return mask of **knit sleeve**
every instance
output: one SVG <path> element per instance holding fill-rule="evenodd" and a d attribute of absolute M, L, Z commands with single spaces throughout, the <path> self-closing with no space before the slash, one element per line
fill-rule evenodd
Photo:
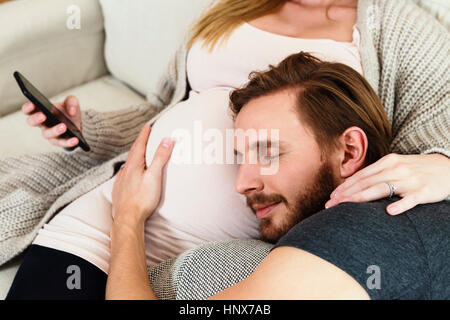
<path fill-rule="evenodd" d="M 186 63 L 187 49 L 183 42 L 174 54 L 167 67 L 165 75 L 160 78 L 155 91 L 149 91 L 146 96 L 148 102 L 143 104 L 112 112 L 100 112 L 90 109 L 82 112 L 82 133 L 91 149 L 86 155 L 93 159 L 104 161 L 129 150 L 134 141 L 145 123 L 151 120 L 156 120 L 156 116 L 164 109 L 168 106 L 181 101 L 186 95 L 188 88 L 186 73 Z M 74 149 L 63 149 L 63 153 L 71 153 L 82 148 L 78 147 Z"/>
<path fill-rule="evenodd" d="M 86 155 L 99 161 L 104 161 L 129 150 L 134 141 L 145 123 L 159 113 L 158 109 L 147 103 L 136 106 L 132 106 L 128 108 L 111 112 L 100 112 L 90 109 L 82 112 L 82 133 L 91 149 Z M 75 151 L 64 150 L 65 153 L 71 153 Z"/>
<path fill-rule="evenodd" d="M 403 8 L 396 7 L 401 12 L 393 12 L 386 17 L 387 21 L 383 27 L 387 34 L 392 27 L 391 34 L 385 38 L 390 39 L 384 44 L 385 50 L 393 52 L 388 61 L 386 55 L 384 64 L 393 67 L 384 69 L 385 73 L 395 73 L 394 84 L 392 92 L 395 96 L 392 118 L 393 138 L 391 148 L 393 152 L 407 154 L 417 154 L 440 153 L 450 157 L 450 81 L 449 77 L 450 57 L 450 34 L 441 24 L 425 12 L 411 4 L 405 4 Z M 385 86 L 389 87 L 389 83 L 384 83 Z"/>

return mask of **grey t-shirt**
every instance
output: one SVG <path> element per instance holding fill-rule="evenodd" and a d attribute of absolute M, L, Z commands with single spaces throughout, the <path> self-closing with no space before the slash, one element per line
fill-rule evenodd
<path fill-rule="evenodd" d="M 386 213 L 386 205 L 400 198 L 394 198 L 367 203 L 344 203 L 318 213 L 296 225 L 285 236 L 281 238 L 274 248 L 282 246 L 291 246 L 307 251 L 332 263 L 353 277 L 365 289 L 372 299 L 450 299 L 450 202 L 445 201 L 433 204 L 419 205 L 403 214 L 392 217 Z"/>

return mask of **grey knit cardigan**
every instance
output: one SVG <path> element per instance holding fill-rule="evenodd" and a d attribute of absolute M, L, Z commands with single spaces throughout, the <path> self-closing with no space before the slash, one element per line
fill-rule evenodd
<path fill-rule="evenodd" d="M 185 98 L 189 89 L 186 74 L 186 47 L 184 43 L 177 52 L 159 86 L 158 95 L 148 97 L 148 103 L 118 111 L 103 113 L 92 110 L 82 111 L 83 134 L 92 148 L 88 154 L 79 148 L 71 152 L 65 151 L 0 159 L 0 265 L 15 257 L 30 245 L 40 228 L 65 206 L 113 176 L 116 164 L 126 160 L 127 152 L 144 124 L 148 121 L 152 123 L 167 110 Z M 364 75 L 381 98 L 393 130 L 392 152 L 406 154 L 442 153 L 450 158 L 449 61 L 450 37 L 448 31 L 431 16 L 408 0 L 359 0 L 357 14 L 357 25 L 361 33 L 361 56 Z M 211 253 L 224 249 L 224 254 L 199 254 L 203 259 L 189 259 L 193 263 L 203 263 L 204 271 L 199 276 L 199 268 L 186 267 L 186 256 L 195 256 L 196 252 L 191 251 L 150 271 L 152 281 L 161 285 L 156 291 L 165 298 L 203 298 L 235 283 L 250 273 L 268 252 L 268 245 L 259 241 L 235 240 L 205 251 Z M 184 270 L 195 270 L 187 276 L 191 280 L 197 277 L 197 284 L 205 280 L 214 282 L 208 291 L 202 290 L 192 290 L 192 284 L 178 286 L 176 292 L 167 283 L 180 285 L 180 266 L 184 266 Z M 161 274 L 162 270 L 172 272 L 164 276 L 157 279 L 156 274 Z M 219 268 L 233 265 L 228 273 Z M 220 271 L 225 276 L 215 281 Z"/>

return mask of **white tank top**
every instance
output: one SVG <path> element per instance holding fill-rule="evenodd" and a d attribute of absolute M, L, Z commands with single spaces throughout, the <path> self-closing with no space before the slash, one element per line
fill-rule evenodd
<path fill-rule="evenodd" d="M 301 51 L 308 52 L 324 60 L 344 63 L 361 72 L 358 29 L 354 27 L 353 42 L 341 42 L 325 39 L 301 39 L 273 34 L 244 23 L 233 32 L 227 42 L 215 48 L 212 53 L 198 43 L 194 44 L 188 53 L 187 62 L 187 76 L 192 89 L 187 100 L 165 109 L 153 127 L 147 146 L 146 159 L 150 163 L 161 138 L 172 135 L 174 130 L 183 129 L 195 136 L 194 121 L 201 121 L 203 129 L 217 128 L 225 136 L 224 130 L 234 127 L 228 111 L 228 94 L 230 89 L 240 87 L 245 84 L 251 71 L 267 69 L 270 64 L 276 65 L 289 55 Z M 154 214 L 146 221 L 145 236 L 147 252 L 147 264 L 151 266 L 191 248 L 206 242 L 236 238 L 258 238 L 258 220 L 246 204 L 245 197 L 235 192 L 234 187 L 238 166 L 223 164 L 207 165 L 197 164 L 179 165 L 170 160 L 165 169 L 162 199 Z M 40 231 L 33 243 L 74 254 L 90 262 L 105 272 L 109 269 L 109 232 L 112 224 L 111 211 L 111 193 L 115 176 L 87 194 L 76 200 L 61 211 L 47 224 Z M 173 151 L 180 146 L 177 141 Z M 234 148 L 231 144 L 225 148 Z"/>
<path fill-rule="evenodd" d="M 243 86 L 248 80 L 249 73 L 253 71 L 263 71 L 271 64 L 276 65 L 289 55 L 303 51 L 307 52 L 325 61 L 344 63 L 362 74 L 361 61 L 359 51 L 360 35 L 356 26 L 353 27 L 353 40 L 349 42 L 340 42 L 328 39 L 306 39 L 284 36 L 264 31 L 253 26 L 248 23 L 244 23 L 233 32 L 228 40 L 220 46 L 216 46 L 212 53 L 199 42 L 194 43 L 188 54 L 187 61 L 187 76 L 192 89 L 198 92 L 202 92 L 214 88 L 238 88 Z"/>

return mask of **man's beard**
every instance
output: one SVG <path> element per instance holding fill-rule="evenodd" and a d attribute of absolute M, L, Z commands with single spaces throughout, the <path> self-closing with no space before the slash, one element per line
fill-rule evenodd
<path fill-rule="evenodd" d="M 272 224 L 272 218 L 262 218 L 259 225 L 261 240 L 271 243 L 275 243 L 293 227 L 301 221 L 324 209 L 325 204 L 329 199 L 331 193 L 335 188 L 334 178 L 330 164 L 326 161 L 319 169 L 312 184 L 301 190 L 299 190 L 293 204 L 291 206 L 282 195 L 276 194 L 269 195 L 259 194 L 252 197 L 247 197 L 247 205 L 251 208 L 255 203 L 263 204 L 267 204 L 279 202 L 284 204 L 287 209 L 287 213 L 282 217 L 281 224 L 276 226 Z"/>

